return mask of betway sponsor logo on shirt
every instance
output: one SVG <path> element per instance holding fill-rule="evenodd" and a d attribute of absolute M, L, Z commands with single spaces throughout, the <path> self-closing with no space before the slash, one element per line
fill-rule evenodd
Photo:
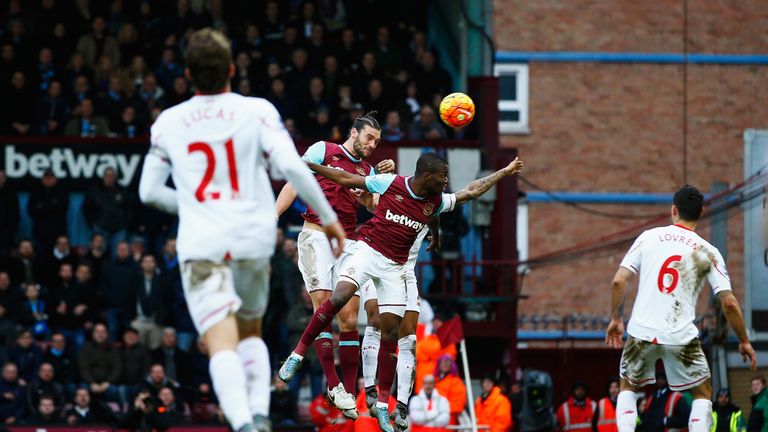
<path fill-rule="evenodd" d="M 394 214 L 387 208 L 385 215 L 386 220 L 403 225 L 410 228 L 414 229 L 415 231 L 419 231 L 423 228 L 425 224 L 419 222 L 408 217 L 404 215 L 400 215 Z"/>
<path fill-rule="evenodd" d="M 38 152 L 29 154 L 16 151 L 15 145 L 6 145 L 5 150 L 5 164 L 4 168 L 9 178 L 21 178 L 28 175 L 39 178 L 49 168 L 57 178 L 91 178 L 103 175 L 104 170 L 109 167 L 116 169 L 118 176 L 118 183 L 124 186 L 129 185 L 140 165 L 141 155 L 135 154 L 119 154 L 101 153 L 77 154 L 70 148 L 52 148 L 49 153 Z"/>

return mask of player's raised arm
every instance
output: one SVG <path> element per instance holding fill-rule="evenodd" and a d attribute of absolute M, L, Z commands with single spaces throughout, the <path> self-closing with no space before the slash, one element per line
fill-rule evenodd
<path fill-rule="evenodd" d="M 508 166 L 487 176 L 472 182 L 462 189 L 456 192 L 456 204 L 459 205 L 478 198 L 485 193 L 502 179 L 507 176 L 511 176 L 520 172 L 523 166 L 523 162 L 516 158 Z"/>
<path fill-rule="evenodd" d="M 139 185 L 139 194 L 140 198 L 143 203 L 157 208 L 165 212 L 173 214 L 178 213 L 178 205 L 177 201 L 176 190 L 167 186 L 166 183 L 171 172 L 171 166 L 166 155 L 159 145 L 154 142 L 145 159 Z"/>
<path fill-rule="evenodd" d="M 276 200 L 276 213 L 278 218 L 289 208 L 295 200 L 297 196 L 297 192 L 290 183 L 286 183 L 281 190 Z"/>
<path fill-rule="evenodd" d="M 319 174 L 340 185 L 352 189 L 359 189 L 368 190 L 366 184 L 365 177 L 349 173 L 340 169 L 329 168 L 312 162 L 307 162 L 307 164 L 311 170 L 318 174 Z"/>

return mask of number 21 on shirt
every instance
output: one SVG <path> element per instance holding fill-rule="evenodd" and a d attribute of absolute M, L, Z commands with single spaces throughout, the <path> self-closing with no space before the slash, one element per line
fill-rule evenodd
<path fill-rule="evenodd" d="M 221 198 L 221 191 L 206 191 L 214 177 L 217 161 L 214 149 L 209 143 L 203 142 L 195 142 L 188 145 L 188 155 L 199 153 L 204 155 L 207 165 L 201 181 L 195 192 L 195 197 L 199 202 L 203 202 L 207 200 L 217 200 Z M 228 172 L 229 181 L 232 193 L 231 199 L 237 199 L 239 196 L 239 187 L 235 154 L 233 142 L 231 137 L 224 145 L 226 153 L 226 161 Z"/>

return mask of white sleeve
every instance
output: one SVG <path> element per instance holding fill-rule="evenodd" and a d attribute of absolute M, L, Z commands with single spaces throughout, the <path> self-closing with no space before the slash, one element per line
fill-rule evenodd
<path fill-rule="evenodd" d="M 453 193 L 448 194 L 444 193 L 442 195 L 442 203 L 440 208 L 437 214 L 441 214 L 447 212 L 453 211 L 456 207 L 456 195 Z"/>
<path fill-rule="evenodd" d="M 145 158 L 139 185 L 139 194 L 141 201 L 145 204 L 150 205 L 166 212 L 174 214 L 178 213 L 178 206 L 176 190 L 167 186 L 166 183 L 171 172 L 171 167 L 169 157 L 160 140 L 160 136 L 157 132 L 155 127 L 152 128 L 151 146 L 149 151 Z"/>
<path fill-rule="evenodd" d="M 298 194 L 318 215 L 323 225 L 329 224 L 337 221 L 337 217 L 324 195 L 313 175 L 297 153 L 294 143 L 285 128 L 279 114 L 272 104 L 265 102 L 261 107 L 258 129 L 258 139 L 260 147 L 263 151 L 269 163 L 273 177 L 282 177 L 289 181 Z"/>
<path fill-rule="evenodd" d="M 644 241 L 645 233 L 644 231 L 635 241 L 625 256 L 622 260 L 620 266 L 626 268 L 636 274 L 639 273 L 642 255 L 642 245 Z"/>
<path fill-rule="evenodd" d="M 437 407 L 438 411 L 438 415 L 433 424 L 434 427 L 444 427 L 448 425 L 450 421 L 450 404 L 447 398 L 441 395 L 440 394 L 438 401 Z"/>
<path fill-rule="evenodd" d="M 710 250 L 713 252 L 711 259 L 711 268 L 707 276 L 707 279 L 712 289 L 714 294 L 716 294 L 722 291 L 732 290 L 729 276 L 724 259 L 720 253 L 715 247 Z"/>
<path fill-rule="evenodd" d="M 426 413 L 422 401 L 421 397 L 413 397 L 409 404 L 409 413 L 411 420 L 414 425 L 423 425 L 427 422 Z"/>

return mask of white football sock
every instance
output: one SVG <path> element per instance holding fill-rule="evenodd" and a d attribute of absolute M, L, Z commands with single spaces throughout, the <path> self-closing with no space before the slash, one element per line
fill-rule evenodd
<path fill-rule="evenodd" d="M 637 394 L 632 391 L 625 390 L 620 392 L 617 399 L 616 414 L 617 426 L 619 432 L 631 432 L 635 431 L 638 413 L 637 412 Z"/>
<path fill-rule="evenodd" d="M 366 326 L 361 348 L 363 365 L 363 375 L 366 389 L 367 388 L 375 385 L 376 381 L 378 354 L 380 346 L 381 336 L 381 331 L 371 326 Z"/>
<path fill-rule="evenodd" d="M 688 428 L 689 432 L 709 432 L 711 428 L 712 414 L 712 403 L 710 400 L 702 399 L 695 399 L 692 403 L 689 421 L 689 426 Z"/>
<path fill-rule="evenodd" d="M 246 386 L 246 378 L 240 358 L 235 352 L 226 350 L 215 353 L 210 360 L 209 367 L 214 389 L 219 401 L 220 406 L 235 432 L 243 426 L 252 422 L 251 414 L 249 410 Z"/>
<path fill-rule="evenodd" d="M 249 406 L 251 415 L 256 415 L 269 416 L 271 372 L 269 353 L 267 347 L 261 338 L 255 337 L 250 337 L 241 341 L 238 345 L 237 349 L 245 372 Z"/>
<path fill-rule="evenodd" d="M 399 351 L 396 368 L 397 374 L 397 400 L 407 406 L 413 389 L 415 374 L 415 366 L 416 360 L 415 356 L 416 344 L 416 335 L 408 335 L 398 340 L 398 345 Z"/>

